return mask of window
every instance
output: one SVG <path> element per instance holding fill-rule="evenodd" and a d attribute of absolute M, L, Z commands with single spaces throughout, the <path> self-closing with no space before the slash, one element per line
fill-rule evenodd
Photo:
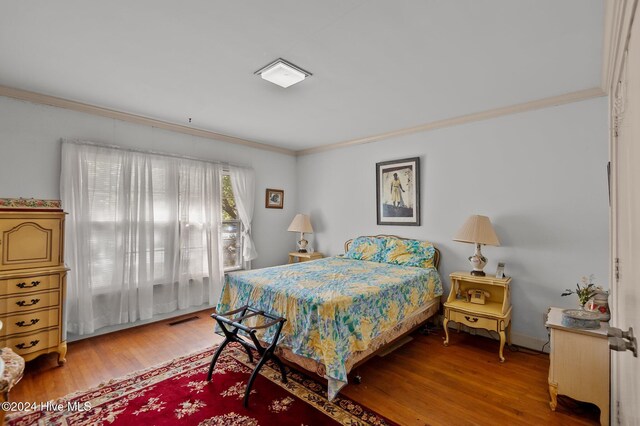
<path fill-rule="evenodd" d="M 242 254 L 243 250 L 242 231 L 242 224 L 238 216 L 236 205 L 230 177 L 226 172 L 222 177 L 222 239 L 223 261 L 224 272 L 242 269 Z"/>
<path fill-rule="evenodd" d="M 73 271 L 67 278 L 67 330 L 80 334 L 91 333 L 101 327 L 151 318 L 155 315 L 195 306 L 216 304 L 224 281 L 223 272 L 243 268 L 244 262 L 243 249 L 252 249 L 251 240 L 243 231 L 241 201 L 253 198 L 254 170 L 229 165 L 228 173 L 220 163 L 100 146 L 76 141 L 62 141 L 61 198 L 69 214 L 66 227 L 67 243 L 67 260 Z M 237 178 L 240 192 L 234 193 L 232 184 Z M 253 210 L 253 202 L 246 208 Z"/>
<path fill-rule="evenodd" d="M 203 227 L 205 220 L 203 213 L 205 208 L 198 191 L 192 191 L 198 184 L 202 176 L 189 168 L 173 168 L 168 160 L 161 158 L 152 160 L 150 174 L 152 183 L 153 227 L 153 280 L 155 284 L 166 284 L 173 281 L 175 257 L 192 265 L 191 271 L 197 271 L 198 275 L 207 274 L 207 253 Z M 91 236 L 89 245 L 92 259 L 91 268 L 92 281 L 95 288 L 109 288 L 116 277 L 113 253 L 118 250 L 113 236 L 120 220 L 117 199 L 119 195 L 113 190 L 122 178 L 122 164 L 119 158 L 114 159 L 109 153 L 92 157 L 88 169 L 88 182 Z M 223 268 L 224 272 L 242 269 L 242 224 L 238 215 L 230 177 L 228 173 L 222 173 L 221 178 L 221 214 L 222 222 L 220 246 L 223 251 Z M 126 252 L 134 257 L 144 256 L 150 259 L 151 253 Z M 176 246 L 180 249 L 178 256 L 174 252 Z"/>

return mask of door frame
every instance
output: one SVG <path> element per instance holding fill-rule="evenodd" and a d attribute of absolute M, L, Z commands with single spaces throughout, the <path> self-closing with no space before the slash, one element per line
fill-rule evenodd
<path fill-rule="evenodd" d="M 611 298 L 610 299 L 612 316 L 611 321 L 614 326 L 619 323 L 617 300 L 618 273 L 617 264 L 618 255 L 617 236 L 618 229 L 617 216 L 617 178 L 618 174 L 617 165 L 618 142 L 617 135 L 618 124 L 622 117 L 621 107 L 623 100 L 623 88 L 620 82 L 624 76 L 627 50 L 634 18 L 639 0 L 605 0 L 605 16 L 602 88 L 609 96 L 608 108 L 609 120 L 609 179 L 610 213 L 609 221 L 610 235 L 610 264 L 609 277 Z M 611 424 L 618 424 L 619 379 L 620 375 L 619 366 L 614 356 L 611 360 L 611 377 L 610 402 Z"/>

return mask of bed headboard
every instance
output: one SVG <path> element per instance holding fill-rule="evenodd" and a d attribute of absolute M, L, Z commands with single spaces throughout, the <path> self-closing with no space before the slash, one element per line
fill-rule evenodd
<path fill-rule="evenodd" d="M 408 240 L 411 238 L 404 238 L 393 235 L 381 234 L 377 234 L 379 235 L 369 236 L 363 236 L 366 237 L 372 237 L 374 238 L 379 237 L 394 238 L 402 240 Z M 434 258 L 434 264 L 436 269 L 438 269 L 440 260 L 440 253 L 438 249 L 434 246 L 435 251 Z M 344 249 L 345 253 L 347 252 L 350 246 L 353 241 L 353 239 L 351 239 L 346 241 L 344 245 Z"/>

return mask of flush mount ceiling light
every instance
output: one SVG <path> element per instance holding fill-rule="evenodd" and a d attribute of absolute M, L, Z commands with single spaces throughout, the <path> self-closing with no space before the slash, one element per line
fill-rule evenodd
<path fill-rule="evenodd" d="M 311 76 L 312 74 L 297 66 L 281 58 L 277 59 L 254 73 L 261 76 L 263 79 L 285 88 L 302 81 L 307 77 Z"/>

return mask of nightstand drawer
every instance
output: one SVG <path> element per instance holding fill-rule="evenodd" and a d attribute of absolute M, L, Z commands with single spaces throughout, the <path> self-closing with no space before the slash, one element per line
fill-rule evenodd
<path fill-rule="evenodd" d="M 467 313 L 450 311 L 449 316 L 449 320 L 457 322 L 473 328 L 482 328 L 484 329 L 498 331 L 498 321 L 495 319 L 484 318 Z"/>

